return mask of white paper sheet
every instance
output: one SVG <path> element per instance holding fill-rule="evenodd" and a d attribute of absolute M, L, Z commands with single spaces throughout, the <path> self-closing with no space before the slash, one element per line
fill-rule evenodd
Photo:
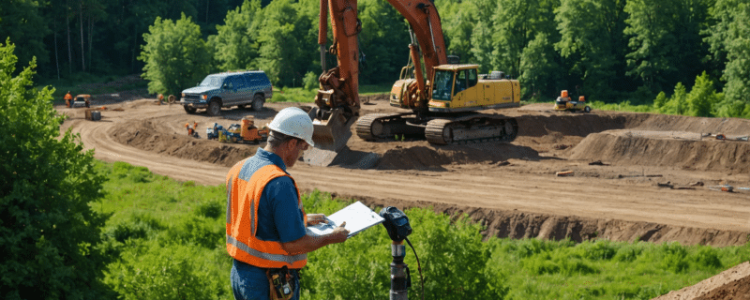
<path fill-rule="evenodd" d="M 337 227 L 344 222 L 346 222 L 345 229 L 349 230 L 349 238 L 364 230 L 378 224 L 382 223 L 385 220 L 365 205 L 358 201 L 327 217 L 329 223 L 323 223 L 313 226 L 307 227 L 308 233 L 314 236 L 318 236 L 325 235 L 333 231 Z"/>

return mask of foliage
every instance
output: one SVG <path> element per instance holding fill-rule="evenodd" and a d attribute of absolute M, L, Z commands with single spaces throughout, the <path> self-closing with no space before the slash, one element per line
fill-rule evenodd
<path fill-rule="evenodd" d="M 36 57 L 38 63 L 43 65 L 49 62 L 49 56 L 46 45 L 44 43 L 44 38 L 51 33 L 49 26 L 42 13 L 42 5 L 39 1 L 21 0 L 9 0 L 4 2 L 0 11 L 0 42 L 8 37 L 17 44 L 22 45 L 18 52 L 17 56 L 21 62 L 27 62 L 32 60 L 32 57 Z"/>
<path fill-rule="evenodd" d="M 313 90 L 310 90 L 302 88 L 298 88 L 284 87 L 279 91 L 273 93 L 273 96 L 269 102 L 291 102 L 310 103 L 314 102 L 314 99 L 317 93 L 317 89 Z"/>
<path fill-rule="evenodd" d="M 524 71 L 519 79 L 522 83 L 521 87 L 526 98 L 540 99 L 544 94 L 548 95 L 554 93 L 556 89 L 552 83 L 558 81 L 560 77 L 559 66 L 555 60 L 553 44 L 549 39 L 548 35 L 544 33 L 539 33 L 529 44 L 524 50 L 521 56 L 521 67 Z"/>
<path fill-rule="evenodd" d="M 303 83 L 304 89 L 309 90 L 313 90 L 318 89 L 319 85 L 319 79 L 318 81 L 319 76 L 314 72 L 311 71 L 306 73 L 304 78 L 303 79 Z"/>
<path fill-rule="evenodd" d="M 529 85 L 534 86 L 531 90 L 536 90 L 539 85 L 551 85 L 554 81 L 544 81 L 540 77 L 540 71 L 544 69 L 546 77 L 553 78 L 554 74 L 560 72 L 556 63 L 557 54 L 551 44 L 559 40 L 559 34 L 556 29 L 554 11 L 559 5 L 558 1 L 538 0 L 529 1 L 523 0 L 500 0 L 492 18 L 494 25 L 487 29 L 494 32 L 490 40 L 495 41 L 491 52 L 491 61 L 494 69 L 500 69 L 515 77 L 523 78 L 523 86 Z M 533 61 L 532 58 L 544 59 L 544 61 Z M 533 73 L 525 76 L 526 72 Z"/>
<path fill-rule="evenodd" d="M 236 70 L 255 69 L 257 64 L 256 60 L 258 55 L 258 47 L 257 36 L 261 13 L 260 0 L 245 0 L 241 6 L 234 10 L 228 12 L 225 19 L 225 25 L 217 25 L 218 34 L 209 36 L 208 41 L 209 46 L 213 47 L 213 51 L 219 70 Z"/>
<path fill-rule="evenodd" d="M 707 40 L 710 44 L 715 59 L 726 57 L 726 64 L 722 78 L 726 83 L 724 92 L 725 98 L 717 108 L 717 115 L 723 117 L 740 117 L 750 118 L 750 37 L 750 1 L 736 0 L 718 0 L 715 7 L 712 11 L 713 18 L 719 21 L 708 32 Z"/>
<path fill-rule="evenodd" d="M 0 299 L 95 299 L 110 298 L 111 294 L 101 283 L 104 266 L 112 258 L 103 255 L 100 248 L 101 244 L 100 232 L 107 215 L 93 211 L 89 204 L 101 201 L 103 177 L 93 169 L 93 151 L 83 151 L 83 146 L 69 130 L 61 138 L 59 130 L 64 118 L 56 114 L 50 102 L 53 90 L 46 88 L 39 90 L 33 88 L 32 78 L 36 64 L 35 59 L 15 77 L 17 58 L 14 54 L 15 47 L 8 38 L 5 45 L 0 45 L 0 124 L 5 132 L 0 137 L 0 253 Z"/>
<path fill-rule="evenodd" d="M 564 89 L 609 103 L 628 101 L 638 105 L 647 104 L 661 91 L 671 94 L 672 87 L 681 82 L 690 91 L 694 78 L 705 71 L 725 97 L 712 108 L 712 113 L 724 117 L 750 117 L 749 41 L 750 7 L 748 0 L 694 0 L 690 1 L 618 0 L 472 0 L 458 1 L 436 0 L 448 54 L 460 55 L 462 63 L 478 63 L 482 74 L 496 69 L 520 80 L 524 99 L 540 99 Z M 37 56 L 44 79 L 56 78 L 66 91 L 76 84 L 65 84 L 61 79 L 79 82 L 86 79 L 76 74 L 90 72 L 96 77 L 121 76 L 137 72 L 148 63 L 137 57 L 148 42 L 144 37 L 154 19 L 177 20 L 185 15 L 208 41 L 207 51 L 200 41 L 195 48 L 210 57 L 207 66 L 189 66 L 197 75 L 181 74 L 190 87 L 209 72 L 260 68 L 269 74 L 274 85 L 280 87 L 304 87 L 304 76 L 311 72 L 319 75 L 321 63 L 317 43 L 320 1 L 219 0 L 213 1 L 181 0 L 160 1 L 124 0 L 50 1 L 11 0 L 0 12 L 0 38 L 8 36 L 19 43 L 23 60 Z M 407 22 L 390 4 L 380 0 L 360 0 L 357 13 L 364 30 L 358 35 L 361 51 L 360 83 L 371 85 L 392 84 L 408 56 Z M 185 55 L 169 54 L 162 57 L 176 61 L 188 59 Z M 329 68 L 335 65 L 336 57 L 329 54 L 325 57 Z M 178 48 L 189 40 L 169 44 Z M 327 48 L 333 43 L 329 29 Z"/>
<path fill-rule="evenodd" d="M 657 244 L 634 242 L 589 241 L 577 244 L 569 240 L 562 241 L 491 239 L 482 242 L 481 226 L 463 217 L 435 213 L 430 209 L 405 209 L 414 230 L 410 238 L 419 256 L 425 283 L 425 299 L 650 299 L 674 290 L 691 285 L 750 258 L 750 244 L 738 247 L 683 246 L 676 243 Z M 109 191 L 100 211 L 112 215 L 105 228 L 106 252 L 118 259 L 107 266 L 106 283 L 124 299 L 232 299 L 228 274 L 231 268 L 231 259 L 226 253 L 224 242 L 224 190 L 222 186 L 206 186 L 177 182 L 125 163 L 99 164 L 96 169 L 110 177 L 104 188 Z M 389 287 L 390 239 L 380 226 L 363 232 L 342 244 L 330 245 L 309 254 L 308 265 L 302 273 L 302 299 L 387 299 Z M 329 194 L 314 191 L 302 197 L 307 213 L 332 213 L 348 205 L 351 201 L 333 200 Z M 412 271 L 412 287 L 409 292 L 413 298 L 421 298 L 418 264 L 412 252 L 407 248 L 406 262 Z"/>
<path fill-rule="evenodd" d="M 410 42 L 408 31 L 404 17 L 386 1 L 378 0 L 363 0 L 358 2 L 359 17 L 362 22 L 362 31 L 359 36 L 361 51 L 361 59 L 359 80 L 360 84 L 370 84 L 386 82 L 392 82 L 398 79 L 398 75 L 402 67 L 407 63 L 409 55 L 409 48 L 407 47 Z"/>
<path fill-rule="evenodd" d="M 721 101 L 723 95 L 716 92 L 712 82 L 708 77 L 707 73 L 703 71 L 703 74 L 697 77 L 694 85 L 687 97 L 687 101 L 689 106 L 689 116 L 709 117 L 714 115 L 712 108 Z"/>
<path fill-rule="evenodd" d="M 149 240 L 140 242 L 126 243 L 127 248 L 118 262 L 111 264 L 107 276 L 106 283 L 119 293 L 120 299 L 132 300 L 141 299 L 155 299 L 159 300 L 178 299 L 219 299 L 226 293 L 223 281 L 216 277 L 208 266 L 213 262 L 207 258 L 195 259 L 195 249 L 194 245 L 168 244 L 160 244 L 161 241 Z"/>
<path fill-rule="evenodd" d="M 266 72 L 272 83 L 283 86 L 291 86 L 295 83 L 301 83 L 302 76 L 295 66 L 306 65 L 302 44 L 305 27 L 311 24 L 304 19 L 299 18 L 297 8 L 291 0 L 278 0 L 270 3 L 263 11 L 263 17 L 258 38 L 261 46 L 259 51 L 258 66 Z"/>
<path fill-rule="evenodd" d="M 659 110 L 659 112 L 666 114 L 681 115 L 687 112 L 687 107 L 688 105 L 687 100 L 687 96 L 686 87 L 680 82 L 675 86 L 673 95 L 670 98 Z"/>
<path fill-rule="evenodd" d="M 146 45 L 142 46 L 142 51 L 138 59 L 145 62 L 142 77 L 149 80 L 148 89 L 150 93 L 179 95 L 183 89 L 191 87 L 202 80 L 210 71 L 211 61 L 212 56 L 207 45 L 201 37 L 200 27 L 193 23 L 191 19 L 183 14 L 181 18 L 175 22 L 157 17 L 153 25 L 149 27 L 149 32 L 143 35 Z"/>
<path fill-rule="evenodd" d="M 671 0 L 660 1 L 648 0 L 633 0 L 626 3 L 625 10 L 628 14 L 626 21 L 628 25 L 623 32 L 630 37 L 629 44 L 631 51 L 627 55 L 628 75 L 637 77 L 643 85 L 651 90 L 658 91 L 671 86 L 678 82 L 688 82 L 694 76 L 699 75 L 700 69 L 695 68 L 695 64 L 683 63 L 687 61 L 698 61 L 707 54 L 707 47 L 701 44 L 699 33 L 707 19 L 708 0 L 691 1 Z"/>
<path fill-rule="evenodd" d="M 618 64 L 623 63 L 624 49 L 624 42 L 623 31 L 625 15 L 624 8 L 625 0 L 562 0 L 555 17 L 561 37 L 555 45 L 561 56 L 572 61 L 568 72 L 575 75 L 580 79 L 582 86 L 576 85 L 575 94 L 583 94 L 593 98 L 607 98 L 611 96 L 611 92 L 615 86 L 613 79 L 617 77 Z"/>

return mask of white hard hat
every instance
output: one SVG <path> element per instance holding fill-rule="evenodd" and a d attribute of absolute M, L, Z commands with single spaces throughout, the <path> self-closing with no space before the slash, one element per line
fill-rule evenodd
<path fill-rule="evenodd" d="M 274 118 L 268 126 L 271 130 L 301 139 L 308 143 L 311 146 L 315 146 L 312 139 L 313 133 L 313 124 L 311 119 L 308 114 L 303 111 L 302 109 L 294 107 L 290 107 L 281 110 Z"/>

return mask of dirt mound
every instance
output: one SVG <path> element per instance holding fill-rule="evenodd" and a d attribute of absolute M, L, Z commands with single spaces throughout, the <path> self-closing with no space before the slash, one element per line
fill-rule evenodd
<path fill-rule="evenodd" d="M 607 130 L 627 128 L 633 119 L 622 115 L 571 114 L 559 115 L 555 115 L 524 115 L 516 117 L 519 125 L 519 136 L 528 136 L 539 137 L 555 133 L 557 133 L 568 136 L 579 136 L 584 137 L 593 132 L 599 132 Z"/>
<path fill-rule="evenodd" d="M 395 149 L 387 150 L 382 156 L 376 167 L 382 170 L 407 170 L 411 169 L 422 170 L 442 170 L 442 166 L 453 164 L 460 164 L 483 163 L 492 164 L 512 158 L 522 159 L 531 157 L 535 158 L 538 157 L 538 152 L 530 148 L 501 143 L 486 143 L 482 144 L 477 144 L 457 146 L 439 147 L 434 146 L 430 147 L 422 146 L 408 147 L 396 146 Z"/>
<path fill-rule="evenodd" d="M 578 243 L 589 240 L 600 239 L 631 242 L 636 241 L 643 241 L 657 243 L 676 241 L 684 245 L 694 245 L 698 244 L 719 247 L 743 245 L 747 242 L 748 233 L 740 231 L 731 231 L 675 226 L 646 222 L 638 222 L 608 219 L 600 219 L 532 213 L 513 210 L 500 210 L 436 203 L 425 201 L 416 202 L 393 199 L 384 200 L 350 195 L 337 195 L 332 196 L 347 199 L 356 199 L 373 208 L 389 206 L 394 206 L 404 209 L 419 207 L 431 207 L 435 212 L 442 213 L 458 218 L 465 214 L 473 221 L 481 224 L 486 228 L 481 234 L 486 238 L 492 237 L 517 239 L 532 238 L 555 240 L 570 239 Z"/>
<path fill-rule="evenodd" d="M 361 94 L 359 98 L 361 103 L 366 104 L 370 104 L 371 102 L 378 101 L 388 101 L 389 99 L 389 94 L 385 93 L 381 94 L 362 95 Z"/>
<path fill-rule="evenodd" d="M 665 295 L 652 299 L 655 300 L 684 300 L 688 299 L 699 300 L 746 300 L 750 299 L 750 262 L 744 262 L 719 274 L 704 280 L 692 286 L 687 287 L 677 291 L 673 291 Z"/>
<path fill-rule="evenodd" d="M 726 172 L 732 174 L 741 174 L 750 172 L 750 143 L 734 141 L 720 141 L 709 139 L 703 141 L 680 138 L 663 138 L 664 132 L 634 131 L 616 131 L 590 134 L 571 150 L 570 159 L 587 160 L 600 160 L 618 164 L 661 166 L 677 167 L 689 170 L 705 171 L 709 170 Z M 684 136 L 689 133 L 675 132 L 676 136 Z"/>
<path fill-rule="evenodd" d="M 119 126 L 112 129 L 111 134 L 116 141 L 122 144 L 148 151 L 173 156 L 190 160 L 201 161 L 217 164 L 229 167 L 233 166 L 236 162 L 254 154 L 258 146 L 245 145 L 221 144 L 217 146 L 217 142 L 201 139 L 197 139 L 184 135 L 178 135 L 159 132 L 158 126 L 153 121 L 128 121 Z"/>

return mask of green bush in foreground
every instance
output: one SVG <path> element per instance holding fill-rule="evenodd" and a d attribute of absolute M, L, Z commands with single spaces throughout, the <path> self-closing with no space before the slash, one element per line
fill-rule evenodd
<path fill-rule="evenodd" d="M 0 128 L 4 129 L 0 137 L 0 254 L 0 299 L 105 299 L 113 297 L 101 282 L 104 267 L 110 258 L 100 251 L 100 231 L 105 221 L 104 215 L 93 211 L 88 204 L 101 200 L 101 189 L 105 178 L 94 171 L 93 151 L 82 152 L 83 147 L 68 130 L 60 139 L 59 127 L 64 118 L 57 115 L 50 102 L 53 91 L 47 88 L 41 90 L 33 89 L 32 78 L 36 64 L 35 59 L 14 78 L 16 59 L 13 46 L 8 39 L 5 45 L 0 45 Z"/>
<path fill-rule="evenodd" d="M 420 258 L 425 284 L 424 299 L 649 299 L 696 283 L 750 258 L 750 245 L 735 247 L 682 246 L 676 243 L 653 244 L 644 242 L 591 241 L 578 244 L 568 241 L 490 239 L 482 242 L 481 226 L 461 217 L 453 219 L 428 209 L 406 209 L 415 232 L 410 236 Z M 228 278 L 232 260 L 226 253 L 224 242 L 225 211 L 225 192 L 223 186 L 197 186 L 192 182 L 181 183 L 124 163 L 101 164 L 97 167 L 110 178 L 104 185 L 108 193 L 102 206 L 95 208 L 112 215 L 104 231 L 106 253 L 120 259 L 108 265 L 105 282 L 120 294 L 120 299 L 233 299 Z M 378 226 L 363 232 L 344 243 L 325 247 L 310 254 L 308 264 L 302 273 L 302 299 L 387 299 L 389 288 L 390 240 L 382 227 Z M 350 201 L 331 200 L 331 196 L 317 191 L 302 196 L 307 213 L 332 213 L 348 205 Z M 406 263 L 411 267 L 412 280 L 411 297 L 418 300 L 422 296 L 416 259 L 407 247 Z"/>

